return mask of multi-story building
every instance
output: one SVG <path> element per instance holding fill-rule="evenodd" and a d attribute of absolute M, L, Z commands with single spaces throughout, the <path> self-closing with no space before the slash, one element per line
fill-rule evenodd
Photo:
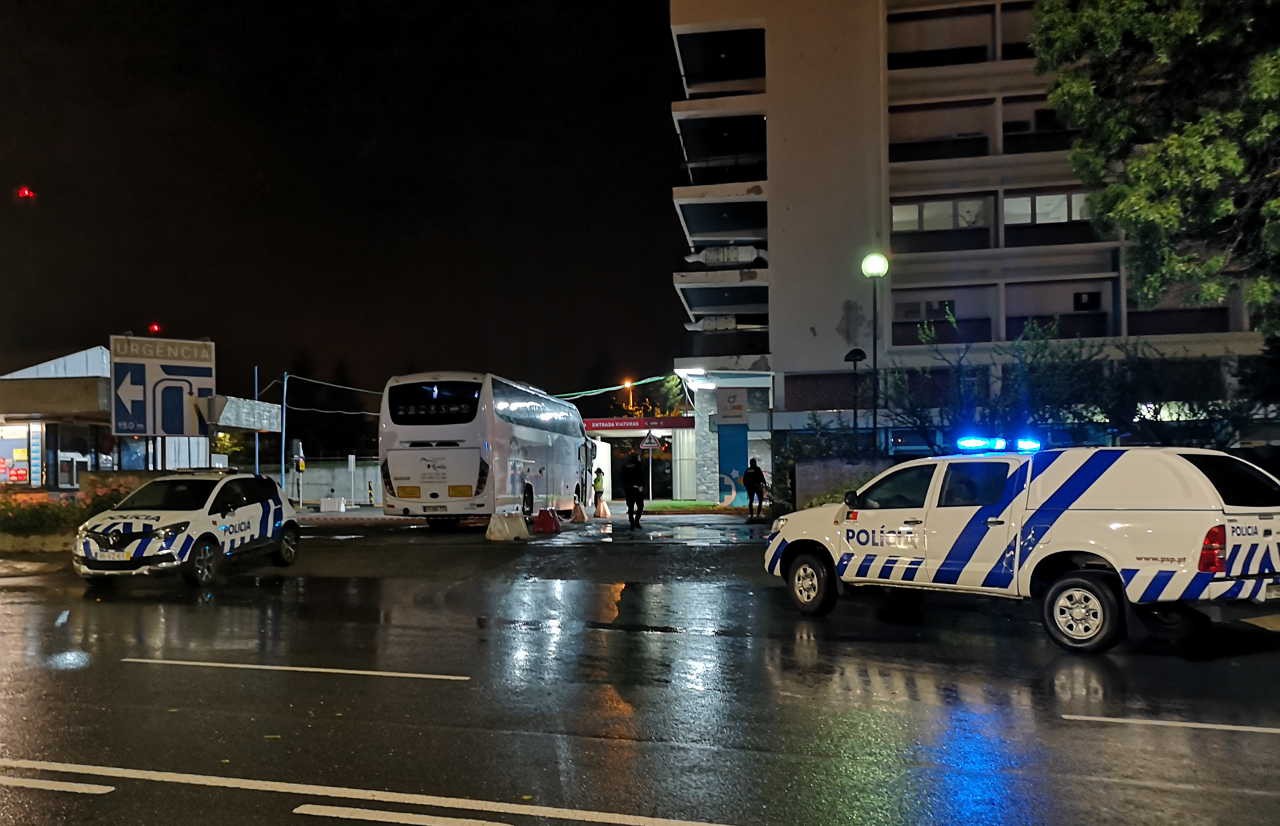
<path fill-rule="evenodd" d="M 1173 301 L 1155 308 L 1139 308 L 1129 301 L 1119 239 L 1102 237 L 1089 221 L 1086 193 L 1067 162 L 1072 136 L 1045 99 L 1051 79 L 1035 73 L 1029 45 L 1033 2 L 947 0 L 671 0 L 671 25 L 685 96 L 671 105 L 684 156 L 684 177 L 672 196 L 694 260 L 673 275 L 694 335 L 690 351 L 675 366 L 701 386 L 756 388 L 748 429 L 755 436 L 806 425 L 812 411 L 854 408 L 869 384 L 870 365 L 928 366 L 934 349 L 920 340 L 921 321 L 933 320 L 938 342 L 988 351 L 1017 336 L 1030 321 L 1055 323 L 1059 336 L 1101 339 L 1140 336 L 1193 356 L 1257 353 L 1260 343 L 1238 298 L 1224 306 L 1196 307 Z M 858 263 L 871 251 L 889 255 L 890 273 L 879 285 L 862 276 Z M 859 365 L 845 360 L 857 348 L 870 356 Z M 697 405 L 705 417 L 715 404 L 703 398 Z"/>

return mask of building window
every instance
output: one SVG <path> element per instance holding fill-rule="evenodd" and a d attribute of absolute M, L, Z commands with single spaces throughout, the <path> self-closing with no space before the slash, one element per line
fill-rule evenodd
<path fill-rule="evenodd" d="M 1032 196 L 1028 195 L 1007 196 L 1004 200 L 1004 214 L 1004 225 L 1051 224 L 1090 220 L 1091 216 L 1087 205 L 1087 193 L 1081 192 L 1069 193 L 1043 193 Z"/>
<path fill-rule="evenodd" d="M 967 198 L 955 200 L 940 200 L 892 205 L 892 228 L 894 232 L 929 231 L 943 231 L 957 229 L 985 228 L 989 226 L 990 200 L 985 198 Z"/>
<path fill-rule="evenodd" d="M 901 231 L 916 231 L 920 229 L 919 204 L 895 204 L 892 208 L 892 230 L 896 232 Z"/>
<path fill-rule="evenodd" d="M 1055 194 L 1051 195 L 1035 195 L 1035 211 L 1036 223 L 1063 223 L 1069 220 L 1069 200 L 1066 194 Z"/>

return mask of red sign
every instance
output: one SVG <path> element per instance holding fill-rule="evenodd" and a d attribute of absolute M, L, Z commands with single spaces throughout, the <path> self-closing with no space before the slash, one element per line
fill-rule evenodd
<path fill-rule="evenodd" d="M 587 431 L 618 430 L 686 429 L 691 429 L 695 426 L 693 417 L 667 417 L 643 418 L 615 417 L 617 418 L 585 419 L 584 424 Z"/>
<path fill-rule="evenodd" d="M 8 481 L 11 483 L 26 483 L 29 481 L 28 468 L 25 466 L 11 466 L 8 470 Z"/>

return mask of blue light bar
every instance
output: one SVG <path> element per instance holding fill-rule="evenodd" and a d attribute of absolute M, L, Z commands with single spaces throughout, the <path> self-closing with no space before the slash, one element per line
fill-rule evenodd
<path fill-rule="evenodd" d="M 1005 439 L 1001 438 L 986 438 L 980 437 L 968 436 L 957 439 L 956 444 L 959 449 L 973 451 L 991 450 L 1000 451 L 1006 449 L 1007 443 Z"/>
<path fill-rule="evenodd" d="M 1016 450 L 1019 452 L 1035 452 L 1041 450 L 1041 441 L 1031 438 L 1020 438 L 1015 441 Z"/>

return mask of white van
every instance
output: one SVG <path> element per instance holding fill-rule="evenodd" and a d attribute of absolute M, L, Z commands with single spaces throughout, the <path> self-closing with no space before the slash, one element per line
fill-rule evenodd
<path fill-rule="evenodd" d="M 1071 448 L 1026 454 L 1002 453 L 933 457 L 896 465 L 846 497 L 845 503 L 809 509 L 777 519 L 771 531 L 764 560 L 769 573 L 785 578 L 793 601 L 804 614 L 824 615 L 847 586 L 870 585 L 949 590 L 985 595 L 1043 600 L 1042 620 L 1051 638 L 1067 649 L 1084 652 L 1104 650 L 1120 640 L 1130 605 L 1151 617 L 1191 601 L 1280 599 L 1280 550 L 1273 532 L 1280 526 L 1280 482 L 1260 468 L 1218 451 L 1187 448 Z"/>

